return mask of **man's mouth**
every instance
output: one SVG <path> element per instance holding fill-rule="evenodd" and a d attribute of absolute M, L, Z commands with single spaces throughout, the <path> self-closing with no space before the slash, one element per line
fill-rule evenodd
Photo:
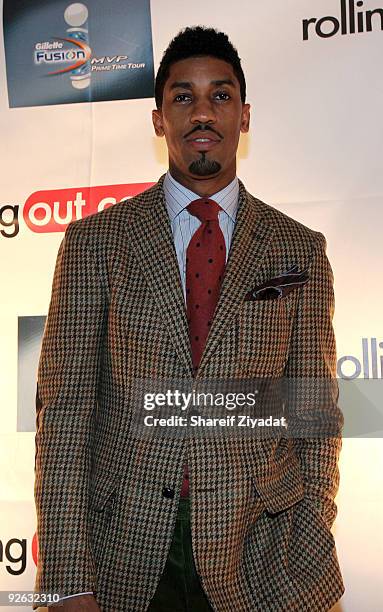
<path fill-rule="evenodd" d="M 187 142 L 194 148 L 201 151 L 205 151 L 210 149 L 217 145 L 222 140 L 217 136 L 196 135 L 188 138 Z"/>

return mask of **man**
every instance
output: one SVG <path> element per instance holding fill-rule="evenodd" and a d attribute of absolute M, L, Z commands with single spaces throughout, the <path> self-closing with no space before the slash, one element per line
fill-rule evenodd
<path fill-rule="evenodd" d="M 65 594 L 64 610 L 127 612 L 278 611 L 328 611 L 344 591 L 331 530 L 336 513 L 334 499 L 338 485 L 339 432 L 332 436 L 244 437 L 157 436 L 149 441 L 132 426 L 139 410 L 134 400 L 136 380 L 149 381 L 259 378 L 333 381 L 337 367 L 332 319 L 334 307 L 332 271 L 326 255 L 324 237 L 250 195 L 236 176 L 236 153 L 240 133 L 249 131 L 250 111 L 240 59 L 225 34 L 199 27 L 185 29 L 171 42 L 162 59 L 156 78 L 156 110 L 152 111 L 155 134 L 165 136 L 169 154 L 169 171 L 151 190 L 102 212 L 69 225 L 59 251 L 39 366 L 36 447 L 36 501 L 38 517 L 39 559 L 35 590 Z M 312 412 L 316 394 L 305 388 L 302 412 Z M 325 410 L 336 412 L 337 394 L 328 398 Z"/>

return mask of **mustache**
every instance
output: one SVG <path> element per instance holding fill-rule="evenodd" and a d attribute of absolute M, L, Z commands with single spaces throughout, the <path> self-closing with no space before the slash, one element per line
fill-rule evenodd
<path fill-rule="evenodd" d="M 184 138 L 187 138 L 196 132 L 201 131 L 211 131 L 215 134 L 220 138 L 223 139 L 223 135 L 220 134 L 217 130 L 213 129 L 210 125 L 201 123 L 201 124 L 196 125 L 193 129 L 184 136 Z"/>

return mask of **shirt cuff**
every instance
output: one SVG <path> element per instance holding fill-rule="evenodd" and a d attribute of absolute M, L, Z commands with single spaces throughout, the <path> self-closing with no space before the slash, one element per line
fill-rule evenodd
<path fill-rule="evenodd" d="M 77 596 L 81 595 L 92 594 L 93 596 L 93 592 L 84 592 L 82 593 L 78 593 L 67 596 L 61 597 L 61 600 L 64 599 Z"/>

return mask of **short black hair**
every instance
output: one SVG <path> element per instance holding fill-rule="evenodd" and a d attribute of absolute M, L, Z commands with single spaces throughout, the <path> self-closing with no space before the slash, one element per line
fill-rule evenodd
<path fill-rule="evenodd" d="M 240 91 L 242 103 L 245 103 L 246 95 L 246 83 L 241 64 L 241 60 L 236 49 L 229 40 L 228 36 L 224 33 L 212 28 L 208 28 L 201 26 L 188 27 L 180 31 L 172 40 L 163 55 L 157 73 L 155 83 L 155 99 L 157 108 L 161 108 L 162 104 L 163 94 L 165 84 L 169 76 L 170 66 L 178 61 L 192 57 L 205 56 L 210 56 L 223 60 L 231 65 L 240 85 Z"/>

